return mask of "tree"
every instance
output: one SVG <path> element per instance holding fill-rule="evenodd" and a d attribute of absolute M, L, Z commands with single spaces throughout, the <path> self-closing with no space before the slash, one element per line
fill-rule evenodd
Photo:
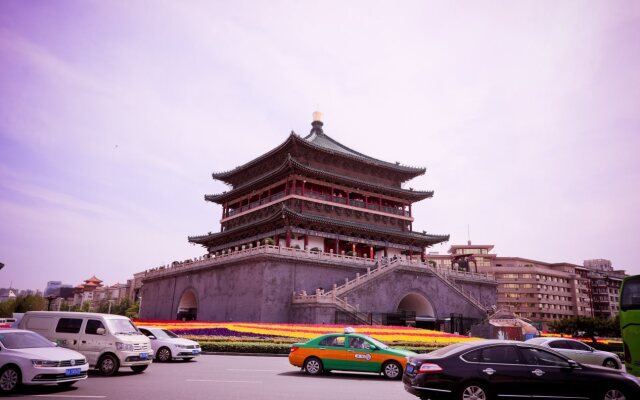
<path fill-rule="evenodd" d="M 586 337 L 594 339 L 597 336 L 616 337 L 620 337 L 619 321 L 618 317 L 614 318 L 596 318 L 590 317 L 579 316 L 562 319 L 549 323 L 549 326 L 553 332 L 558 333 L 571 335 L 577 337 Z"/>
<path fill-rule="evenodd" d="M 40 296 L 32 295 L 19 295 L 15 298 L 6 300 L 0 303 L 0 316 L 5 317 L 11 317 L 15 313 L 23 313 L 29 311 L 46 310 L 47 304 L 47 300 Z"/>

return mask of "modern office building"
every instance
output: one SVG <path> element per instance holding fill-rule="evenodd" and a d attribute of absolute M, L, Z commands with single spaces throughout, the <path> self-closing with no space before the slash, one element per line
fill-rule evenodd
<path fill-rule="evenodd" d="M 468 245 L 452 245 L 447 255 L 430 254 L 426 258 L 437 267 L 459 269 L 457 270 L 492 274 L 497 282 L 497 292 L 496 303 L 492 306 L 497 310 L 512 311 L 516 316 L 529 319 L 539 328 L 546 329 L 549 322 L 564 318 L 576 316 L 592 316 L 589 278 L 585 267 L 569 263 L 550 263 L 518 257 L 502 257 L 492 253 L 493 245 L 472 245 L 469 241 Z"/>
<path fill-rule="evenodd" d="M 608 318 L 615 317 L 619 311 L 619 293 L 622 281 L 625 276 L 625 270 L 614 270 L 610 260 L 602 259 L 584 260 L 584 266 L 587 270 L 587 274 L 590 284 L 590 289 L 591 301 L 593 305 L 593 316 L 597 317 Z"/>

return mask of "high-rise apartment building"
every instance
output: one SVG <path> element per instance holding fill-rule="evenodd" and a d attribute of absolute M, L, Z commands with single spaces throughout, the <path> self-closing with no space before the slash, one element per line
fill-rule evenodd
<path fill-rule="evenodd" d="M 490 253 L 494 246 L 490 245 L 472 245 L 469 241 L 468 245 L 452 245 L 447 255 L 431 254 L 427 255 L 427 259 L 438 267 L 451 268 L 464 271 L 493 274 L 498 284 L 495 308 L 499 310 L 508 310 L 520 317 L 529 319 L 539 328 L 546 329 L 549 322 L 564 318 L 576 316 L 592 316 L 589 279 L 587 271 L 583 266 L 567 263 L 550 263 L 517 257 L 501 257 Z"/>

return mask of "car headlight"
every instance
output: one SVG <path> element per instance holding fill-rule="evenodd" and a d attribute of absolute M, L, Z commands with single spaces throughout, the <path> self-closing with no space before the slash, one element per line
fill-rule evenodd
<path fill-rule="evenodd" d="M 32 363 L 35 368 L 37 368 L 58 367 L 59 364 L 58 361 L 44 360 L 31 360 Z"/>
<path fill-rule="evenodd" d="M 133 351 L 134 349 L 133 344 L 118 342 L 116 342 L 116 349 L 122 351 Z"/>

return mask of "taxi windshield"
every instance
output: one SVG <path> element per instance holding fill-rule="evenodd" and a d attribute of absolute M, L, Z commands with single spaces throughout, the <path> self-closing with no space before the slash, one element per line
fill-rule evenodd
<path fill-rule="evenodd" d="M 367 340 L 377 347 L 381 349 L 385 349 L 389 348 L 389 346 L 378 340 L 372 337 L 368 337 Z"/>

